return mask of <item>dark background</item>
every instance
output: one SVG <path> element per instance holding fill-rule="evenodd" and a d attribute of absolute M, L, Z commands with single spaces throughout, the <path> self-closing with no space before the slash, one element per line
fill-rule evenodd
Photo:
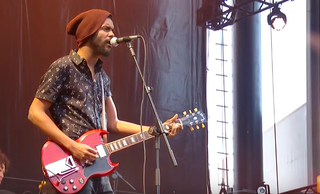
<path fill-rule="evenodd" d="M 139 34 L 145 38 L 147 62 L 144 67 L 144 49 L 142 39 L 134 40 L 133 44 L 141 70 L 145 69 L 146 83 L 154 88 L 152 96 L 162 122 L 177 113 L 181 113 L 186 110 L 197 108 L 206 111 L 206 71 L 205 58 L 206 54 L 205 39 L 205 30 L 196 25 L 196 12 L 201 6 L 202 0 L 119 0 L 115 1 L 109 0 L 56 0 L 52 1 L 34 0 L 1 0 L 0 13 L 1 20 L 0 41 L 1 48 L 0 57 L 1 61 L 0 82 L 1 93 L 0 98 L 1 118 L 0 148 L 11 160 L 9 171 L 0 188 L 20 193 L 27 191 L 38 193 L 38 186 L 42 178 L 40 155 L 41 148 L 47 139 L 27 119 L 28 109 L 36 91 L 41 76 L 54 60 L 69 53 L 70 49 L 76 48 L 74 37 L 68 36 L 65 31 L 66 24 L 79 13 L 94 8 L 106 9 L 112 13 L 115 26 L 115 33 L 117 37 Z M 195 194 L 206 193 L 208 181 L 207 174 L 207 128 L 195 131 L 184 130 L 177 136 L 169 140 L 179 166 L 174 168 L 163 140 L 161 140 L 160 164 L 161 172 L 161 192 L 166 194 L 173 193 Z M 127 46 L 123 44 L 114 49 L 111 55 L 107 58 L 103 58 L 104 68 L 112 81 L 112 91 L 119 118 L 123 120 L 139 123 L 142 92 L 141 80 Z M 138 193 L 142 193 L 143 146 L 140 144 L 114 154 L 111 158 L 113 162 L 119 162 L 118 172 L 132 185 L 136 188 Z M 147 193 L 155 193 L 155 157 L 154 140 L 152 139 L 146 143 L 147 149 L 147 160 L 146 183 Z M 142 118 L 143 124 L 154 125 L 155 120 L 147 98 L 145 98 Z M 134 191 L 123 181 L 118 179 L 118 189 L 125 191 Z M 121 136 L 110 134 L 109 142 Z"/>

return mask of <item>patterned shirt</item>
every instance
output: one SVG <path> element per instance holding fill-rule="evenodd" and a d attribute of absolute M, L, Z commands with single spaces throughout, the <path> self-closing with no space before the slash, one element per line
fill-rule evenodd
<path fill-rule="evenodd" d="M 66 135 L 75 140 L 79 138 L 84 133 L 92 129 L 102 129 L 102 123 L 101 119 L 102 109 L 102 100 L 101 76 L 102 76 L 104 87 L 104 94 L 105 98 L 112 95 L 110 89 L 110 79 L 102 68 L 102 62 L 100 59 L 95 66 L 95 81 L 93 81 L 90 70 L 86 63 L 86 60 L 79 56 L 76 51 L 71 51 L 69 55 L 61 58 L 52 63 L 46 73 L 42 76 L 41 81 L 35 96 L 36 98 L 46 100 L 52 102 L 52 106 L 50 108 L 50 113 L 54 122 Z"/>

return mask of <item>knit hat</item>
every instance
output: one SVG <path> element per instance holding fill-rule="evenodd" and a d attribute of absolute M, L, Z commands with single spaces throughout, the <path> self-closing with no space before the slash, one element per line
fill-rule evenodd
<path fill-rule="evenodd" d="M 78 47 L 80 47 L 86 42 L 88 38 L 92 35 L 100 28 L 103 23 L 108 17 L 112 17 L 111 13 L 107 11 L 99 9 L 92 9 L 87 11 L 86 11 L 79 14 L 68 23 L 66 27 L 66 30 L 69 35 L 71 35 L 75 36 Z"/>

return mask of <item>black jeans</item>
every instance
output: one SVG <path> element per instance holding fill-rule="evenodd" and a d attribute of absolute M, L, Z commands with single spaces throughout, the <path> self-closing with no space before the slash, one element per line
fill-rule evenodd
<path fill-rule="evenodd" d="M 87 181 L 86 185 L 82 188 L 80 192 L 76 194 L 113 194 L 113 192 L 109 179 L 108 175 L 103 177 L 94 177 L 88 180 Z"/>

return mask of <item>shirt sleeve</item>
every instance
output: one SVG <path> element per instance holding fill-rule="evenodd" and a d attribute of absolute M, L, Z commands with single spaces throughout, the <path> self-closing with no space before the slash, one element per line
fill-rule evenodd
<path fill-rule="evenodd" d="M 69 77 L 66 66 L 68 65 L 64 64 L 61 64 L 54 62 L 55 63 L 51 64 L 47 71 L 41 78 L 35 97 L 41 99 L 46 100 L 51 102 L 55 102 L 63 88 L 63 85 L 65 82 Z"/>

